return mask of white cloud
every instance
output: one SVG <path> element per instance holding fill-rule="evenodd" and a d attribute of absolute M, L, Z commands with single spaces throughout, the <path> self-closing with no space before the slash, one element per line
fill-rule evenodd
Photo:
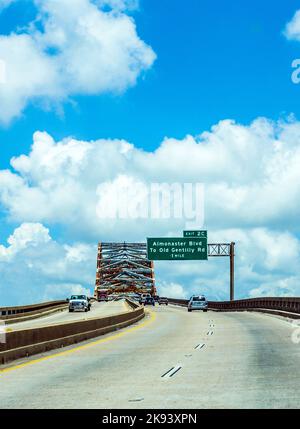
<path fill-rule="evenodd" d="M 153 64 L 155 57 L 153 50 L 141 40 L 137 34 L 134 20 L 126 14 L 126 9 L 135 6 L 133 1 L 107 1 L 113 10 L 106 11 L 90 0 L 34 0 L 38 12 L 37 19 L 21 32 L 0 36 L 0 59 L 6 64 L 6 82 L 0 86 L 0 100 L 1 104 L 0 121 L 7 123 L 20 114 L 30 102 L 38 102 L 47 108 L 57 106 L 71 96 L 81 94 L 100 94 L 106 92 L 121 93 L 135 84 L 139 75 Z"/>
<path fill-rule="evenodd" d="M 297 10 L 292 19 L 286 26 L 284 33 L 287 38 L 287 39 L 292 40 L 300 41 L 300 10 Z"/>
<path fill-rule="evenodd" d="M 20 227 L 16 228 L 14 232 L 7 240 L 9 246 L 7 247 L 0 245 L 0 262 L 10 259 L 17 254 L 17 253 L 30 246 L 36 247 L 43 244 L 47 243 L 51 239 L 49 235 L 49 230 L 39 223 L 23 223 Z"/>
<path fill-rule="evenodd" d="M 38 249 L 40 253 L 36 259 L 31 257 L 25 261 L 30 273 L 36 270 L 46 286 L 49 276 L 55 284 L 78 284 L 78 278 L 65 267 L 79 266 L 82 287 L 94 283 L 95 244 L 100 240 L 125 241 L 145 240 L 146 236 L 175 235 L 181 234 L 187 219 L 106 219 L 98 215 L 100 196 L 103 208 L 110 207 L 117 188 L 127 182 L 132 188 L 139 182 L 145 187 L 154 182 L 203 182 L 205 186 L 205 227 L 209 232 L 209 241 L 237 241 L 237 296 L 247 296 L 275 291 L 279 294 L 300 293 L 299 219 L 300 213 L 300 123 L 293 119 L 276 123 L 260 118 L 248 126 L 239 125 L 232 121 L 223 121 L 198 137 L 188 136 L 182 140 L 165 139 L 155 152 L 146 152 L 123 140 L 113 140 L 81 141 L 70 138 L 57 142 L 46 132 L 36 132 L 30 153 L 11 159 L 11 169 L 0 171 L 0 202 L 10 221 L 21 224 L 32 223 L 44 224 L 51 229 L 59 225 L 60 240 L 69 242 L 59 245 L 52 240 L 46 242 L 49 232 L 41 225 L 27 233 L 22 225 L 21 232 L 15 231 L 8 247 L 0 246 L 1 259 L 9 262 L 26 253 L 26 257 Z M 210 299 L 228 299 L 228 284 L 229 274 L 228 259 L 211 259 L 206 263 L 156 264 L 157 286 L 176 294 L 206 293 Z M 25 243 L 25 248 L 15 253 L 16 243 Z M 34 247 L 28 236 L 37 237 L 38 246 Z M 50 256 L 47 264 L 43 263 L 48 251 Z"/>
<path fill-rule="evenodd" d="M 159 285 L 158 291 L 160 295 L 160 296 L 169 297 L 173 298 L 184 299 L 188 298 L 187 290 L 181 285 L 173 282 L 168 283 L 164 281 L 161 281 Z"/>
<path fill-rule="evenodd" d="M 294 276 L 289 277 L 269 282 L 263 283 L 258 287 L 253 289 L 249 292 L 249 298 L 264 297 L 264 296 L 271 297 L 293 297 L 299 295 L 299 286 L 298 288 L 300 278 L 298 274 L 298 277 Z"/>
<path fill-rule="evenodd" d="M 62 299 L 68 298 L 72 295 L 76 295 L 83 294 L 89 296 L 91 296 L 91 289 L 87 288 L 84 288 L 81 284 L 71 283 L 63 284 L 65 283 L 60 283 L 58 284 L 54 284 L 46 285 L 43 290 L 43 301 L 47 302 L 53 300 L 53 297 L 58 297 Z"/>
<path fill-rule="evenodd" d="M 65 257 L 67 261 L 74 262 L 88 262 L 91 256 L 91 248 L 88 244 L 79 243 L 71 246 L 69 245 L 65 245 L 64 247 L 66 251 L 66 255 Z"/>
<path fill-rule="evenodd" d="M 93 293 L 96 267 L 96 246 L 84 243 L 60 244 L 52 239 L 47 228 L 38 223 L 24 224 L 19 226 L 7 240 L 8 246 L 0 245 L 0 306 L 7 305 L 16 305 L 58 299 L 64 299 L 72 293 Z"/>
<path fill-rule="evenodd" d="M 84 236 L 97 241 L 100 234 L 105 238 L 115 239 L 119 237 L 140 239 L 154 232 L 166 234 L 184 229 L 187 219 L 171 219 L 164 220 L 146 219 L 137 224 L 136 219 L 115 220 L 101 219 L 99 209 L 112 206 L 114 197 L 121 182 L 140 184 L 145 187 L 158 182 L 174 183 L 201 182 L 205 185 L 205 224 L 208 229 L 269 227 L 297 231 L 300 208 L 298 202 L 300 198 L 300 123 L 295 120 L 274 123 L 265 119 L 258 119 L 248 126 L 243 126 L 230 121 L 223 121 L 198 137 L 188 136 L 182 140 L 165 139 L 155 152 L 146 152 L 125 141 L 115 140 L 79 141 L 71 138 L 56 142 L 48 133 L 36 132 L 30 154 L 11 159 L 12 170 L 0 170 L 0 200 L 10 219 L 16 222 L 43 222 L 51 225 L 61 224 L 77 239 Z"/>

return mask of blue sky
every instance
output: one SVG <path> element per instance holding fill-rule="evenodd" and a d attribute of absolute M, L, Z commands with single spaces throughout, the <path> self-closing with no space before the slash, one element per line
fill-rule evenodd
<path fill-rule="evenodd" d="M 88 89 L 81 83 L 75 88 L 63 90 L 69 84 L 68 79 L 45 81 L 45 87 L 50 86 L 47 95 L 40 96 L 41 88 L 34 81 L 24 96 L 24 107 L 15 111 L 13 117 L 3 120 L 0 129 L 1 154 L 0 169 L 9 169 L 14 173 L 10 164 L 11 158 L 29 154 L 35 131 L 41 131 L 52 137 L 56 143 L 70 136 L 79 141 L 89 142 L 101 139 L 121 139 L 133 144 L 136 156 L 140 158 L 139 149 L 155 154 L 167 137 L 166 147 L 172 147 L 174 138 L 183 147 L 190 148 L 185 136 L 194 136 L 193 147 L 199 146 L 199 139 L 213 146 L 213 137 L 223 139 L 230 162 L 228 168 L 239 170 L 247 158 L 240 159 L 240 149 L 232 156 L 228 138 L 239 131 L 250 145 L 258 145 L 255 150 L 273 159 L 272 165 L 260 167 L 269 173 L 274 163 L 282 163 L 292 149 L 298 157 L 300 134 L 298 120 L 300 116 L 300 88 L 291 81 L 292 61 L 300 56 L 300 46 L 296 33 L 288 36 L 283 32 L 299 8 L 299 3 L 292 0 L 282 2 L 256 1 L 242 2 L 238 1 L 180 0 L 141 0 L 134 10 L 124 7 L 123 1 L 108 0 L 117 26 L 120 14 L 131 19 L 136 26 L 136 35 L 128 39 L 128 43 L 143 41 L 144 47 L 139 46 L 135 66 L 136 72 L 134 78 L 118 68 L 114 81 L 99 89 L 97 76 L 93 75 L 93 87 Z M 210 155 L 210 166 L 200 179 L 212 187 L 206 212 L 206 227 L 212 229 L 212 236 L 226 238 L 238 236 L 244 245 L 245 258 L 241 263 L 240 280 L 245 284 L 239 293 L 241 297 L 255 294 L 295 294 L 300 273 L 274 269 L 274 254 L 267 254 L 266 247 L 276 246 L 276 237 L 280 236 L 295 250 L 290 255 L 292 267 L 299 260 L 298 245 L 299 230 L 295 220 L 298 215 L 298 207 L 290 206 L 290 200 L 276 206 L 274 193 L 267 207 L 258 204 L 250 220 L 246 214 L 231 213 L 229 209 L 216 218 L 217 208 L 211 204 L 216 187 L 213 183 L 214 169 L 221 168 L 216 153 Z M 84 252 L 80 263 L 93 253 L 78 245 L 95 246 L 97 233 L 89 228 L 79 216 L 80 228 L 66 217 L 45 213 L 38 213 L 32 202 L 14 194 L 18 182 L 9 183 L 3 179 L 1 204 L 2 210 L 1 232 L 3 249 L 8 249 L 6 239 L 25 223 L 40 224 L 40 228 L 29 229 L 39 244 L 55 241 L 62 259 L 69 262 L 66 244 Z M 45 32 L 46 14 L 36 25 L 35 32 L 24 28 L 36 18 L 36 14 L 49 12 L 52 0 L 20 0 L 11 2 L 0 14 L 0 57 L 8 56 L 3 36 L 30 33 L 39 49 L 44 46 L 36 36 L 37 31 Z M 64 292 L 73 287 L 91 288 L 93 260 L 85 279 L 70 278 L 65 274 L 56 278 L 37 269 L 38 275 L 27 274 L 33 284 L 41 283 L 44 287 L 33 286 L 31 300 L 52 297 L 51 290 L 57 295 L 60 283 Z M 195 272 L 189 289 L 182 269 L 173 277 L 167 274 L 167 268 L 159 273 L 162 284 L 179 295 L 184 290 L 193 291 L 199 289 L 199 271 Z M 213 298 L 226 298 L 226 284 L 220 278 L 219 267 L 206 271 L 201 286 Z M 225 176 L 217 182 L 237 191 L 246 184 L 248 193 L 252 195 L 252 176 L 261 175 L 257 159 L 253 156 L 253 167 L 245 177 Z M 264 245 L 256 251 L 259 258 L 265 258 L 266 264 L 262 267 L 257 260 L 245 264 L 246 248 L 250 250 L 255 228 L 263 228 Z M 29 174 L 22 160 L 18 164 L 18 177 L 23 177 L 29 187 L 43 187 L 40 172 L 34 172 L 34 160 Z M 270 154 L 263 144 L 271 135 L 270 141 L 285 141 L 286 153 L 278 160 L 276 149 Z M 116 155 L 109 154 L 120 147 L 109 147 L 103 155 L 112 170 L 118 172 L 119 167 L 114 165 Z M 1 264 L 12 290 L 13 264 L 8 259 Z M 19 94 L 0 92 L 1 109 L 4 117 L 7 99 L 14 99 Z M 116 240 L 110 229 L 99 229 L 99 236 Z M 19 61 L 8 57 L 16 67 L 21 81 L 23 71 Z M 157 165 L 144 175 L 150 180 L 159 169 Z M 98 184 L 114 177 L 112 173 L 103 178 L 99 172 Z M 222 125 L 209 136 L 202 136 L 222 121 Z M 181 229 L 177 224 L 165 230 L 166 234 Z M 213 290 L 214 278 L 219 279 L 219 293 Z M 70 49 L 74 55 L 74 45 L 64 46 L 66 58 Z M 105 63 L 103 59 L 97 65 L 100 77 Z M 155 231 L 156 226 L 146 226 L 145 235 Z M 32 63 L 32 76 L 40 67 L 38 63 Z M 115 90 L 116 82 L 124 81 L 121 91 Z M 61 26 L 66 25 L 53 11 L 53 16 Z M 29 258 L 24 247 L 18 258 Z M 157 163 L 163 164 L 164 160 L 159 149 Z M 270 215 L 265 215 L 271 203 L 275 207 Z M 64 95 L 57 98 L 55 84 Z M 196 175 L 189 172 L 180 181 Z M 88 0 L 76 0 L 75 4 L 91 2 Z M 242 126 L 226 124 L 229 119 Z M 286 188 L 281 191 L 286 196 L 286 189 L 290 189 L 286 178 Z M 49 42 L 48 49 L 52 49 L 56 41 Z M 92 63 L 97 53 L 97 45 L 91 59 Z M 36 147 L 44 138 L 38 135 Z M 290 190 L 290 199 L 295 196 L 296 191 Z M 117 38 L 114 46 L 122 42 L 122 38 Z M 257 122 L 262 116 L 268 123 Z M 10 301 L 17 300 L 16 295 L 11 295 Z M 270 287 L 271 283 L 278 284 L 276 289 Z M 294 176 L 293 183 L 297 184 L 298 176 Z M 22 302 L 30 299 L 23 295 Z M 18 211 L 14 204 L 24 209 Z M 61 4 L 68 10 L 64 0 Z M 70 217 L 77 211 L 73 208 Z M 46 42 L 52 35 L 50 30 Z M 59 73 L 64 74 L 63 66 Z"/>
<path fill-rule="evenodd" d="M 260 116 L 276 119 L 291 112 L 300 117 L 299 89 L 291 83 L 291 61 L 299 55 L 299 45 L 286 40 L 282 33 L 286 23 L 290 20 L 298 6 L 296 1 L 277 2 L 270 11 L 270 1 L 241 2 L 237 0 L 216 2 L 193 0 L 181 1 L 162 0 L 158 4 L 150 0 L 141 0 L 139 10 L 133 13 L 140 37 L 152 46 L 158 57 L 154 67 L 139 80 L 139 84 L 122 95 L 87 96 L 73 97 L 78 106 L 65 105 L 63 118 L 52 112 L 46 112 L 29 105 L 23 116 L 0 130 L 0 140 L 5 143 L 1 166 L 7 166 L 11 157 L 28 149 L 32 142 L 32 134 L 37 129 L 46 130 L 58 140 L 69 134 L 79 139 L 114 138 L 124 138 L 137 146 L 152 150 L 157 147 L 165 136 L 183 138 L 187 133 L 198 134 L 224 118 L 231 118 L 245 124 Z M 0 17 L 1 32 L 7 34 L 33 17 L 31 1 L 21 1 L 5 10 Z"/>

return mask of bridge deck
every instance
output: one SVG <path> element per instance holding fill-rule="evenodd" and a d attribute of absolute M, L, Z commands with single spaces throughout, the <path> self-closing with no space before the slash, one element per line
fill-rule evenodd
<path fill-rule="evenodd" d="M 0 379 L 0 407 L 5 408 L 194 408 L 285 408 L 300 407 L 298 395 L 300 388 L 299 368 L 300 362 L 300 347 L 290 339 L 296 328 L 288 322 L 272 316 L 254 313 L 188 313 L 185 308 L 170 306 L 151 308 L 147 320 L 117 333 L 102 338 L 101 342 L 78 350 L 73 353 L 56 356 L 52 353 L 48 353 L 49 359 L 18 368 L 14 362 L 12 370 L 2 373 Z"/>

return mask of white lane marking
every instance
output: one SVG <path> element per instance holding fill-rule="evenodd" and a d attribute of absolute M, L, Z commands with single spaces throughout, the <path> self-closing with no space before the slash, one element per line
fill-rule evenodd
<path fill-rule="evenodd" d="M 170 369 L 165 373 L 160 377 L 163 378 L 167 376 L 173 369 L 174 371 L 174 367 L 173 367 Z"/>
<path fill-rule="evenodd" d="M 134 399 L 129 399 L 128 403 L 129 402 L 140 402 L 144 400 L 144 398 L 136 398 Z"/>
<path fill-rule="evenodd" d="M 176 374 L 182 367 L 182 365 L 179 365 L 175 366 L 170 369 L 165 373 L 160 377 L 162 378 L 170 378 Z"/>
<path fill-rule="evenodd" d="M 206 345 L 202 343 L 200 344 L 198 344 L 195 348 L 195 350 L 203 349 L 202 348 Z"/>
<path fill-rule="evenodd" d="M 209 336 L 213 335 L 214 332 L 211 330 L 207 332 L 208 337 Z"/>

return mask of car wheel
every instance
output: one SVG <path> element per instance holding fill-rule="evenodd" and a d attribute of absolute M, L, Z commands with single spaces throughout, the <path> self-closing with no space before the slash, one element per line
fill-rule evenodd
<path fill-rule="evenodd" d="M 190 309 L 188 309 L 188 312 L 192 312 L 192 310 Z"/>
<path fill-rule="evenodd" d="M 73 309 L 69 309 L 69 312 L 73 312 L 74 310 Z"/>
<path fill-rule="evenodd" d="M 205 312 L 207 312 L 207 310 L 202 310 Z"/>
<path fill-rule="evenodd" d="M 85 308 L 84 311 L 87 312 L 88 310 L 88 308 Z"/>

